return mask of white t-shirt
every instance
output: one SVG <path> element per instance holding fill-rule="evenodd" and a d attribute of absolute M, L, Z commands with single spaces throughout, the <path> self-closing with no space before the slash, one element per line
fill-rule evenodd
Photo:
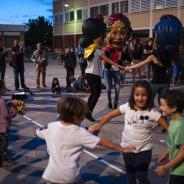
<path fill-rule="evenodd" d="M 122 134 L 121 146 L 124 147 L 130 146 L 134 146 L 136 147 L 136 151 L 133 152 L 139 152 L 151 149 L 152 147 L 152 135 L 151 131 L 154 127 L 158 125 L 157 121 L 160 119 L 161 115 L 159 112 L 154 109 L 154 108 L 149 111 L 148 110 L 140 111 L 136 111 L 130 108 L 129 104 L 128 103 L 121 105 L 119 108 L 122 114 L 124 114 L 125 120 L 125 125 Z"/>
<path fill-rule="evenodd" d="M 90 133 L 85 129 L 79 126 L 73 125 L 66 126 L 62 124 L 61 124 L 60 120 L 55 122 L 49 123 L 47 128 L 41 130 L 37 128 L 36 134 L 41 138 L 46 140 L 47 148 L 49 152 L 49 161 L 47 166 L 43 174 L 43 178 L 48 181 L 55 183 L 72 183 L 77 182 L 80 178 L 79 165 L 78 161 L 81 153 L 83 151 L 83 147 L 94 148 L 100 140 L 100 138 L 95 136 Z"/>
<path fill-rule="evenodd" d="M 104 52 L 100 49 L 96 49 L 94 53 L 94 58 L 93 56 L 92 60 L 88 60 L 87 63 L 87 67 L 85 71 L 85 73 L 88 73 L 96 75 L 101 76 L 102 70 L 102 65 L 101 56 Z"/>

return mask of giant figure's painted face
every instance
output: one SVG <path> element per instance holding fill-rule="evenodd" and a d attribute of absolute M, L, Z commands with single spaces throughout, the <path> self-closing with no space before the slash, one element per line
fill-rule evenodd
<path fill-rule="evenodd" d="M 120 13 L 116 14 L 114 14 L 109 17 L 107 23 L 107 29 L 108 31 L 107 36 L 107 40 L 109 44 L 113 47 L 118 47 L 116 48 L 123 46 L 123 43 L 125 43 L 129 37 L 131 33 L 132 30 L 131 27 L 129 20 L 126 16 Z"/>

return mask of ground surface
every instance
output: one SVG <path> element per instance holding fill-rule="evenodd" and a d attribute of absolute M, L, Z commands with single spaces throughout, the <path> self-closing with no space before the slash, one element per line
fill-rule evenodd
<path fill-rule="evenodd" d="M 56 103 L 60 96 L 65 95 L 65 93 L 58 95 L 53 95 L 50 90 L 51 82 L 53 77 L 58 77 L 60 81 L 61 86 L 65 87 L 65 79 L 66 73 L 64 68 L 55 61 L 51 61 L 47 69 L 47 84 L 49 87 L 44 89 L 42 88 L 38 90 L 35 87 L 35 69 L 32 63 L 25 63 L 26 73 L 25 71 L 26 84 L 31 88 L 34 93 L 34 96 L 28 98 L 26 102 L 26 116 L 17 116 L 13 121 L 13 125 L 10 132 L 10 144 L 9 148 L 13 154 L 13 157 L 17 160 L 18 164 L 10 170 L 0 169 L 0 184 L 43 184 L 44 182 L 41 177 L 48 160 L 45 143 L 41 140 L 37 138 L 34 138 L 32 132 L 41 125 L 45 125 L 55 119 L 57 114 L 56 111 Z M 126 184 L 126 174 L 124 166 L 124 162 L 121 154 L 114 151 L 105 149 L 101 147 L 98 147 L 93 150 L 85 150 L 81 157 L 80 162 L 82 172 L 82 176 L 86 184 Z M 99 136 L 110 140 L 115 143 L 120 143 L 121 135 L 124 125 L 122 116 L 114 119 L 106 125 L 103 128 L 99 135 Z M 166 147 L 166 134 L 158 132 L 153 132 L 153 152 L 151 165 L 153 165 L 159 156 Z M 109 111 L 107 104 L 107 99 L 106 92 L 103 91 L 94 111 L 94 117 L 98 120 Z M 159 177 L 150 168 L 149 173 L 151 184 L 166 184 L 167 177 Z M 132 84 L 127 84 L 122 86 L 120 98 L 120 102 L 123 103 L 127 102 L 130 92 L 130 88 Z M 6 81 L 7 88 L 14 90 L 13 72 L 12 69 L 7 66 Z M 79 93 L 74 93 L 71 95 L 77 95 L 87 100 L 89 94 Z M 5 98 L 10 98 L 13 91 L 9 91 L 5 96 Z M 86 126 L 90 125 L 90 121 L 85 121 L 82 123 Z M 76 76 L 80 74 L 78 67 L 76 71 Z M 131 80 L 129 75 L 128 81 Z"/>

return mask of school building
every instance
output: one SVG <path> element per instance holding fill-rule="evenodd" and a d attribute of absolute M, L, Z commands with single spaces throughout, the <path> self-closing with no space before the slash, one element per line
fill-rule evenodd
<path fill-rule="evenodd" d="M 165 14 L 172 14 L 178 17 L 184 25 L 184 0 L 53 0 L 53 26 L 54 44 L 54 48 L 63 48 L 74 47 L 78 45 L 78 41 L 82 36 L 81 29 L 83 21 L 84 20 L 89 17 L 93 17 L 98 14 L 103 15 L 105 19 L 110 15 L 114 13 L 123 13 L 128 16 L 135 35 L 142 37 L 151 37 L 154 25 L 158 22 L 160 17 Z"/>
<path fill-rule="evenodd" d="M 4 47 L 7 48 L 11 48 L 13 45 L 14 40 L 16 39 L 20 41 L 23 41 L 24 43 L 24 38 L 25 26 L 23 25 L 14 25 L 0 24 L 0 40 L 1 40 Z"/>

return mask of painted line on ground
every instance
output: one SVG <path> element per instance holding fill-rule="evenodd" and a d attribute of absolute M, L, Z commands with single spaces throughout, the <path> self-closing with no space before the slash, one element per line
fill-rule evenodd
<path fill-rule="evenodd" d="M 96 155 L 84 149 L 83 151 L 90 156 L 96 159 L 100 162 L 117 171 L 123 174 L 126 174 L 126 171 L 123 170 L 108 162 L 103 159 L 102 159 Z M 40 127 L 41 127 L 42 129 L 43 125 L 33 120 L 25 115 L 23 117 L 28 120 Z"/>

